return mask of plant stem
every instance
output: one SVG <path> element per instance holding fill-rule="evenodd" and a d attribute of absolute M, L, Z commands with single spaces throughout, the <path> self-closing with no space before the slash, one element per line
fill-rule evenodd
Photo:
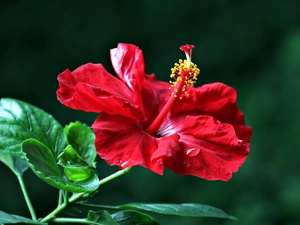
<path fill-rule="evenodd" d="M 64 201 L 64 203 L 60 205 L 58 205 L 58 207 L 45 217 L 43 219 L 42 218 L 40 222 L 46 222 L 54 218 L 56 214 L 57 214 L 62 211 L 62 210 L 66 208 L 67 205 Z"/>
<path fill-rule="evenodd" d="M 62 203 L 63 194 L 63 190 L 60 189 L 59 192 L 58 202 L 58 206 L 56 207 L 59 207 Z"/>
<path fill-rule="evenodd" d="M 63 194 L 64 203 L 67 204 L 69 203 L 69 195 L 68 191 L 64 191 Z"/>
<path fill-rule="evenodd" d="M 52 220 L 54 221 L 52 222 L 63 223 L 74 223 L 89 224 L 95 224 L 93 223 L 92 223 L 86 219 L 70 218 L 56 218 Z"/>
<path fill-rule="evenodd" d="M 84 193 L 80 193 L 73 195 L 69 200 L 67 196 L 68 196 L 67 192 L 66 191 L 64 194 L 64 200 L 63 204 L 59 205 L 58 206 L 58 207 L 45 217 L 39 222 L 46 222 L 54 218 L 56 214 L 60 213 L 63 210 L 68 206 L 68 203 L 70 203 L 74 202 L 84 195 L 86 193 L 82 192 Z"/>
<path fill-rule="evenodd" d="M 62 203 L 61 205 L 58 205 L 58 207 L 45 217 L 39 222 L 46 222 L 52 219 L 53 219 L 57 222 L 57 217 L 55 220 L 54 218 L 56 214 L 57 214 L 64 210 L 68 205 L 68 203 L 74 203 L 84 195 L 86 194 L 85 192 L 74 194 L 68 199 L 68 195 L 67 192 L 65 192 L 63 205 Z M 99 181 L 99 186 L 100 186 L 112 180 L 129 172 L 131 168 L 126 168 L 126 169 L 118 171 L 115 173 Z"/>
<path fill-rule="evenodd" d="M 32 220 L 37 221 L 37 219 L 34 209 L 32 205 L 28 194 L 26 189 L 25 184 L 21 175 L 17 175 L 18 180 L 23 194 L 28 208 L 30 212 Z"/>
<path fill-rule="evenodd" d="M 126 169 L 115 172 L 117 173 L 112 174 L 109 176 L 99 181 L 99 186 L 100 186 L 114 179 L 127 173 L 132 169 L 130 168 L 126 168 Z"/>

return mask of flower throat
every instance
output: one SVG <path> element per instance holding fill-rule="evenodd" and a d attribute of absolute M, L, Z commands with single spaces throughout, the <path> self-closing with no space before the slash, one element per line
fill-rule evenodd
<path fill-rule="evenodd" d="M 191 62 L 193 45 L 184 45 L 179 48 L 185 52 L 186 58 L 185 60 L 179 59 L 179 63 L 175 63 L 173 68 L 171 69 L 171 73 L 170 77 L 173 79 L 169 82 L 171 84 L 169 88 L 172 92 L 167 102 L 161 111 L 152 123 L 145 131 L 154 136 L 155 137 L 162 123 L 168 114 L 172 107 L 176 101 L 181 100 L 184 95 L 188 97 L 188 89 L 193 88 L 199 74 L 200 70 L 197 65 Z"/>

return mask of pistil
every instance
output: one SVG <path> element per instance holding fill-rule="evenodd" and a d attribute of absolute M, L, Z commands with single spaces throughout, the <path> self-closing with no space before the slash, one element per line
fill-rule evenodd
<path fill-rule="evenodd" d="M 191 62 L 192 50 L 195 47 L 192 45 L 185 45 L 180 47 L 181 50 L 185 52 L 187 60 L 179 60 L 179 65 L 177 62 L 172 70 L 171 68 L 172 74 L 169 76 L 175 80 L 169 82 L 171 83 L 170 90 L 173 90 L 167 102 L 159 114 L 152 123 L 145 131 L 154 136 L 155 137 L 161 125 L 175 103 L 176 102 L 182 99 L 182 95 L 188 96 L 187 89 L 193 87 L 198 75 L 200 71 L 197 67 L 197 65 Z"/>

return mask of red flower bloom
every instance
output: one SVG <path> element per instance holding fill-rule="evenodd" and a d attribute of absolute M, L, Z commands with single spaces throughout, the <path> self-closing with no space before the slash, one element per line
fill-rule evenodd
<path fill-rule="evenodd" d="M 207 84 L 197 88 L 192 88 L 200 71 L 195 64 L 191 62 L 192 45 L 187 45 L 180 48 L 186 53 L 187 59 L 176 63 L 171 76 L 174 80 L 171 84 L 156 80 L 155 75 L 146 75 L 144 69 L 144 61 L 142 51 L 136 46 L 129 44 L 119 44 L 117 48 L 111 50 L 111 59 L 113 67 L 119 79 L 108 73 L 101 64 L 95 64 L 89 63 L 81 66 L 71 73 L 68 69 L 58 76 L 60 88 L 57 92 L 57 97 L 62 104 L 74 109 L 101 113 L 92 126 L 96 137 L 95 141 L 97 152 L 101 158 L 105 159 L 109 165 L 118 165 L 121 169 L 138 165 L 145 167 L 161 175 L 165 167 L 181 175 L 192 175 L 209 180 L 229 180 L 246 159 L 250 149 L 251 128 L 245 126 L 243 114 L 236 105 L 236 90 L 222 83 Z"/>

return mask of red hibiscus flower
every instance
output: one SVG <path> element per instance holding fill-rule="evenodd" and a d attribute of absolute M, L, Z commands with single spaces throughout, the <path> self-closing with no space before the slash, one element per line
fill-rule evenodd
<path fill-rule="evenodd" d="M 209 180 L 229 180 L 234 172 L 242 165 L 249 153 L 250 148 L 251 128 L 245 125 L 243 113 L 239 110 L 236 104 L 236 92 L 233 88 L 221 83 L 213 83 L 194 88 L 194 84 L 200 71 L 195 64 L 191 62 L 192 45 L 187 45 L 180 47 L 186 54 L 187 59 L 179 61 L 172 70 L 171 77 L 173 81 L 169 83 L 156 80 L 155 75 L 146 75 L 142 51 L 137 46 L 130 44 L 119 44 L 117 48 L 111 50 L 111 61 L 114 69 L 119 79 L 107 72 L 102 65 L 89 63 L 81 66 L 72 72 L 67 69 L 58 76 L 60 88 L 57 92 L 57 96 L 60 102 L 66 106 L 74 109 L 101 113 L 92 126 L 96 137 L 95 143 L 98 155 L 110 165 L 117 165 L 122 169 L 138 165 L 142 166 L 158 174 L 163 174 L 164 168 L 168 168 L 181 175 L 192 175 Z"/>

